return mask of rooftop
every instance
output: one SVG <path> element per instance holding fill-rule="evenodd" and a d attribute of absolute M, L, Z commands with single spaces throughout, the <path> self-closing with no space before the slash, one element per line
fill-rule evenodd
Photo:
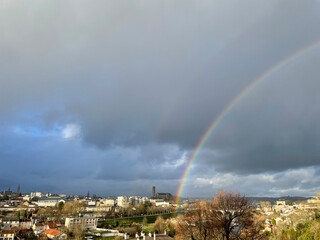
<path fill-rule="evenodd" d="M 47 229 L 47 230 L 43 232 L 48 235 L 56 236 L 60 234 L 61 234 L 61 232 L 57 230 L 51 229 Z"/>

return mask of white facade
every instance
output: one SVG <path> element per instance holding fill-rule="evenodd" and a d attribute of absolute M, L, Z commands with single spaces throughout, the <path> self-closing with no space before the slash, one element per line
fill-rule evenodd
<path fill-rule="evenodd" d="M 171 204 L 168 202 L 164 201 L 161 199 L 151 199 L 150 201 L 153 205 L 157 206 L 161 206 L 163 207 L 168 206 Z"/>
<path fill-rule="evenodd" d="M 113 199 L 101 199 L 97 204 L 97 206 L 112 207 L 115 205 L 115 200 Z"/>
<path fill-rule="evenodd" d="M 65 222 L 65 226 L 70 229 L 74 227 L 79 225 L 80 226 L 84 229 L 95 229 L 97 226 L 97 218 L 83 217 L 79 218 L 66 218 Z"/>
<path fill-rule="evenodd" d="M 27 228 L 28 229 L 32 227 L 32 221 L 30 219 L 26 219 L 24 220 L 20 220 L 19 225 L 20 228 Z"/>
<path fill-rule="evenodd" d="M 63 202 L 63 203 L 66 201 L 59 197 L 43 197 L 38 200 L 37 205 L 41 207 L 55 207 L 59 202 Z"/>
<path fill-rule="evenodd" d="M 7 220 L 3 219 L 2 221 L 2 225 L 6 228 L 19 227 L 20 224 L 18 219 L 16 220 Z"/>
<path fill-rule="evenodd" d="M 23 195 L 23 200 L 26 201 L 30 201 L 31 199 L 30 195 L 25 195 L 24 197 Z"/>
<path fill-rule="evenodd" d="M 118 196 L 117 201 L 117 205 L 120 207 L 128 207 L 129 205 L 129 197 L 125 196 Z"/>
<path fill-rule="evenodd" d="M 30 196 L 32 200 L 33 197 L 39 197 L 40 198 L 44 195 L 40 192 L 31 192 Z"/>
<path fill-rule="evenodd" d="M 158 206 L 165 207 L 170 205 L 170 203 L 163 201 L 161 202 L 156 202 L 155 205 Z"/>
<path fill-rule="evenodd" d="M 96 202 L 94 201 L 90 201 L 86 204 L 88 204 L 88 206 L 96 206 Z"/>
<path fill-rule="evenodd" d="M 15 236 L 15 235 L 14 231 L 10 230 L 2 230 L 4 231 L 0 231 L 0 240 L 14 240 Z"/>

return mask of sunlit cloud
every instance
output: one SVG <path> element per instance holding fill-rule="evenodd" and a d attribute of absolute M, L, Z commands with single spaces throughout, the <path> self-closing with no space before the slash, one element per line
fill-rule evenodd
<path fill-rule="evenodd" d="M 75 124 L 67 124 L 64 129 L 63 129 L 61 133 L 63 138 L 68 139 L 80 137 L 81 133 L 81 127 L 79 125 Z"/>

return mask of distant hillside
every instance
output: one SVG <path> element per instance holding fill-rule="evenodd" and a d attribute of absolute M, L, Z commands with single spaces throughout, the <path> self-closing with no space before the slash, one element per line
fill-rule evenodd
<path fill-rule="evenodd" d="M 268 201 L 272 204 L 275 204 L 277 200 L 278 201 L 282 200 L 295 202 L 300 201 L 305 201 L 310 198 L 296 196 L 284 196 L 280 197 L 248 197 L 249 200 L 252 201 L 253 204 L 257 204 L 261 201 Z"/>
<path fill-rule="evenodd" d="M 282 200 L 295 202 L 300 201 L 305 201 L 311 198 L 296 196 L 284 196 L 280 197 L 246 197 L 255 205 L 260 203 L 260 201 L 268 201 L 272 203 L 270 204 L 276 204 L 276 201 L 278 201 Z M 181 200 L 189 200 L 189 202 L 194 202 L 198 200 L 202 201 L 206 201 L 214 199 L 212 198 L 199 197 L 197 198 L 184 198 Z"/>

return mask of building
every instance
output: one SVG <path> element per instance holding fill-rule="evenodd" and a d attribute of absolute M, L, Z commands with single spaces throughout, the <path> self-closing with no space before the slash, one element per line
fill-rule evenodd
<path fill-rule="evenodd" d="M 117 199 L 117 206 L 122 207 L 128 207 L 129 205 L 129 197 L 125 196 L 118 196 Z"/>
<path fill-rule="evenodd" d="M 3 230 L 1 231 L 0 232 L 0 240 L 14 240 L 15 236 L 15 231 L 13 230 Z"/>
<path fill-rule="evenodd" d="M 32 228 L 36 235 L 38 235 L 38 234 L 43 232 L 48 229 L 55 229 L 61 226 L 61 222 L 46 222 L 42 223 L 37 223 L 33 224 Z"/>
<path fill-rule="evenodd" d="M 65 200 L 59 197 L 42 197 L 38 200 L 37 204 L 38 206 L 43 207 L 54 207 L 56 206 L 61 202 L 65 203 Z"/>
<path fill-rule="evenodd" d="M 50 239 L 67 239 L 67 235 L 64 233 L 60 231 L 52 229 L 48 229 L 43 232 L 43 234 L 44 234 Z"/>
<path fill-rule="evenodd" d="M 165 201 L 170 201 L 174 198 L 173 197 L 171 193 L 157 193 L 156 196 L 158 199 L 163 199 Z"/>
<path fill-rule="evenodd" d="M 108 206 L 102 206 L 90 205 L 92 206 L 87 206 L 86 209 L 87 212 L 95 212 L 99 213 L 100 211 L 100 213 L 110 211 L 112 207 Z"/>
<path fill-rule="evenodd" d="M 23 201 L 30 201 L 31 199 L 30 195 L 26 195 L 22 197 Z"/>
<path fill-rule="evenodd" d="M 147 202 L 148 200 L 149 202 L 149 198 L 145 197 L 135 196 L 131 196 L 130 195 L 129 200 L 130 205 L 135 206 L 139 204 L 143 204 Z"/>
<path fill-rule="evenodd" d="M 43 194 L 40 192 L 31 192 L 30 195 L 31 200 L 34 196 L 35 197 L 41 198 Z"/>
<path fill-rule="evenodd" d="M 97 202 L 97 206 L 104 207 L 111 207 L 115 206 L 115 200 L 113 199 L 99 199 L 101 200 Z"/>
<path fill-rule="evenodd" d="M 24 228 L 29 229 L 32 227 L 32 223 L 31 219 L 23 219 L 25 220 L 20 220 L 19 225 L 20 228 Z"/>
<path fill-rule="evenodd" d="M 49 229 L 49 225 L 48 225 L 44 223 L 35 223 L 32 228 L 35 234 L 38 235 L 40 233 L 41 233 L 46 230 Z"/>
<path fill-rule="evenodd" d="M 83 230 L 84 229 L 95 229 L 97 226 L 97 218 L 83 217 L 76 218 L 72 218 L 70 217 L 65 219 L 65 225 L 68 229 L 72 229 L 75 226 L 81 226 Z"/>
<path fill-rule="evenodd" d="M 4 219 L 3 218 L 2 223 L 3 228 L 7 229 L 11 229 L 13 227 L 19 227 L 20 223 L 19 224 L 19 219 Z"/>
<path fill-rule="evenodd" d="M 282 200 L 278 201 L 276 201 L 276 205 L 281 205 L 286 206 L 286 201 Z"/>
<path fill-rule="evenodd" d="M 162 199 L 152 199 L 149 201 L 153 204 L 152 205 L 156 206 L 160 206 L 163 207 L 171 205 L 168 203 L 170 202 L 167 202 Z"/>

